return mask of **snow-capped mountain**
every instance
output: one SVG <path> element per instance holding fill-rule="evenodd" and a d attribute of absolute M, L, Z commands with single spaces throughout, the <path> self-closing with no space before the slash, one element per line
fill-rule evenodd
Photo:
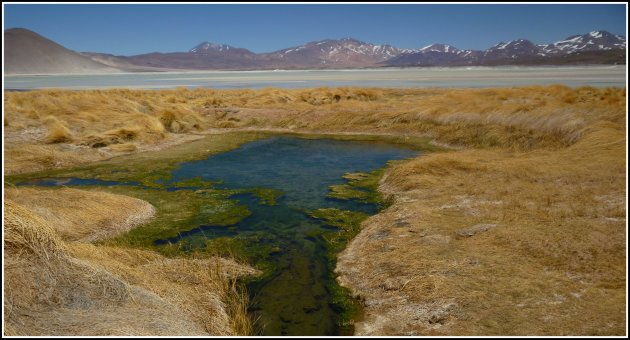
<path fill-rule="evenodd" d="M 194 47 L 188 51 L 188 53 L 205 54 L 214 54 L 218 53 L 231 54 L 256 54 L 244 48 L 238 48 L 230 45 L 224 44 L 216 44 L 208 42 L 202 42 Z"/>
<path fill-rule="evenodd" d="M 460 54 L 462 51 L 450 45 L 444 44 L 433 44 L 429 45 L 419 49 L 418 52 L 428 53 L 433 52 L 447 53 L 456 54 Z"/>
<path fill-rule="evenodd" d="M 606 31 L 594 31 L 583 35 L 577 35 L 569 37 L 564 40 L 559 41 L 552 44 L 542 45 L 538 45 L 541 51 L 542 55 L 549 55 L 568 54 L 577 52 L 609 50 L 626 48 L 626 40 L 624 37 L 610 33 Z"/>
<path fill-rule="evenodd" d="M 623 60 L 621 53 L 625 56 L 626 42 L 624 37 L 604 31 L 594 31 L 583 35 L 572 36 L 552 44 L 536 45 L 527 39 L 518 39 L 507 42 L 501 42 L 484 51 L 467 50 L 463 51 L 449 45 L 441 44 L 434 44 L 421 48 L 416 52 L 398 56 L 388 60 L 383 64 L 395 66 L 439 66 L 501 64 L 517 64 L 522 63 L 529 64 L 560 63 L 582 62 L 587 63 L 596 63 L 600 60 L 608 62 L 612 60 L 616 62 Z M 577 58 L 578 54 L 582 58 Z M 584 53 L 588 54 L 585 58 Z"/>
<path fill-rule="evenodd" d="M 513 59 L 525 56 L 529 56 L 536 55 L 539 51 L 538 46 L 534 45 L 531 41 L 523 39 L 516 39 L 518 40 L 513 40 L 506 43 L 501 42 L 483 52 L 482 58 L 486 60 L 507 59 Z"/>
<path fill-rule="evenodd" d="M 208 42 L 202 42 L 188 51 L 191 53 L 202 53 L 205 51 L 213 51 L 218 52 L 229 51 L 230 49 L 234 49 L 234 47 L 226 44 L 216 44 Z"/>
<path fill-rule="evenodd" d="M 188 52 L 168 53 L 153 53 L 127 57 L 119 57 L 121 65 L 129 64 L 147 68 L 188 69 L 265 69 L 288 68 L 300 69 L 309 68 L 345 68 L 387 66 L 435 66 L 523 64 L 610 63 L 620 63 L 625 60 L 625 38 L 605 31 L 595 31 L 583 35 L 573 36 L 551 44 L 537 45 L 526 39 L 518 39 L 506 42 L 501 42 L 484 51 L 472 50 L 461 50 L 449 44 L 433 44 L 417 49 L 402 49 L 387 44 L 377 45 L 350 38 L 320 40 L 268 53 L 255 53 L 246 49 L 224 44 L 203 42 L 191 48 Z"/>
<path fill-rule="evenodd" d="M 423 65 L 456 64 L 465 63 L 469 60 L 476 60 L 478 57 L 479 51 L 461 50 L 448 44 L 432 44 L 421 48 L 415 52 L 410 52 L 402 54 L 385 62 L 392 65 L 410 65 L 408 64 Z"/>
<path fill-rule="evenodd" d="M 252 56 L 256 54 L 247 49 L 234 47 L 230 45 L 224 44 L 216 44 L 208 42 L 202 42 L 194 47 L 187 52 L 200 55 L 211 55 L 215 56 L 219 55 L 224 56 Z"/>
<path fill-rule="evenodd" d="M 310 42 L 306 44 L 266 54 L 265 57 L 274 60 L 292 65 L 302 64 L 306 63 L 313 66 L 332 65 L 336 67 L 345 67 L 362 66 L 382 62 L 402 54 L 416 52 L 413 50 L 400 49 L 389 45 L 376 45 L 349 38 L 335 40 L 329 39 L 325 40 Z"/>

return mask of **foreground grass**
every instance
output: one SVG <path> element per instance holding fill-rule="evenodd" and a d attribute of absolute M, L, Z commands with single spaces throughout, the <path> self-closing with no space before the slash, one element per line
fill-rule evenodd
<path fill-rule="evenodd" d="M 111 237 L 126 230 L 112 229 L 122 219 L 134 225 L 146 221 L 145 210 L 156 211 L 148 202 L 117 195 L 63 188 L 34 190 L 9 188 L 5 197 L 4 234 L 5 251 L 4 255 L 5 303 L 5 335 L 251 335 L 252 327 L 247 314 L 247 297 L 235 283 L 238 277 L 255 274 L 255 270 L 227 259 L 183 257 L 169 259 L 153 251 L 83 243 L 83 239 L 97 239 L 86 235 L 102 236 L 104 231 Z M 67 214 L 67 201 L 73 201 L 74 215 Z"/>
<path fill-rule="evenodd" d="M 625 331 L 626 178 L 625 173 L 626 90 L 622 89 L 568 88 L 561 85 L 498 89 L 337 89 L 189 90 L 141 91 L 119 90 L 97 91 L 37 91 L 5 94 L 5 138 L 6 172 L 13 173 L 55 169 L 129 153 L 143 157 L 138 151 L 167 144 L 181 136 L 211 131 L 260 130 L 333 134 L 352 139 L 357 132 L 404 143 L 426 144 L 427 137 L 436 141 L 432 144 L 458 146 L 459 150 L 422 157 L 394 165 L 378 185 L 392 206 L 362 223 L 363 229 L 339 258 L 337 271 L 341 282 L 366 303 L 365 320 L 357 325 L 358 334 L 517 335 L 623 335 Z M 82 172 L 116 180 L 121 173 L 85 167 Z M 156 164 L 156 177 L 162 176 L 171 165 Z M 342 187 L 338 194 L 358 194 Z"/>

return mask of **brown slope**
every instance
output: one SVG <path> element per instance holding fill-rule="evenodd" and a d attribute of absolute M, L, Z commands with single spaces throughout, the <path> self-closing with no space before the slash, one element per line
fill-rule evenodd
<path fill-rule="evenodd" d="M 118 72 L 119 70 L 94 61 L 87 57 L 66 48 L 36 33 L 26 29 L 20 28 L 14 28 L 4 31 L 5 50 L 4 55 L 4 74 L 47 74 L 70 73 L 99 73 Z"/>

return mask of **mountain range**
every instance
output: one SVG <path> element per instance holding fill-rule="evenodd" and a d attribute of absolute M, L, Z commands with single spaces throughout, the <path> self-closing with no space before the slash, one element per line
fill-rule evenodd
<path fill-rule="evenodd" d="M 583 35 L 575 35 L 554 43 L 537 45 L 526 39 L 518 39 L 507 42 L 501 42 L 484 51 L 476 50 L 460 50 L 453 46 L 442 44 L 433 44 L 422 48 L 415 52 L 400 55 L 386 61 L 386 65 L 407 66 L 445 66 L 468 65 L 531 64 L 533 60 L 543 64 L 550 61 L 550 64 L 565 63 L 571 60 L 583 60 L 575 57 L 587 55 L 592 57 L 592 63 L 625 63 L 625 57 L 626 41 L 624 37 L 604 31 L 594 31 Z M 618 60 L 610 59 L 611 56 L 620 56 Z"/>
<path fill-rule="evenodd" d="M 551 44 L 535 44 L 525 38 L 499 43 L 486 50 L 462 50 L 450 45 L 437 43 L 417 49 L 403 49 L 388 45 L 377 45 L 350 38 L 321 40 L 268 53 L 255 53 L 247 49 L 228 45 L 203 42 L 184 52 L 164 53 L 157 52 L 130 56 L 118 56 L 110 54 L 89 52 L 77 53 L 26 29 L 14 28 L 5 31 L 5 74 L 33 74 L 173 70 L 219 70 L 291 69 L 354 68 L 379 67 L 493 65 L 549 65 L 572 64 L 625 64 L 626 54 L 626 41 L 624 37 L 604 31 L 595 31 L 582 35 L 575 35 Z"/>

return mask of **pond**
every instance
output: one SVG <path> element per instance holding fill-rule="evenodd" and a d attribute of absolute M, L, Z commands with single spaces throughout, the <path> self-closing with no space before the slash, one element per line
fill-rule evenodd
<path fill-rule="evenodd" d="M 247 285 L 252 304 L 251 311 L 259 321 L 261 335 L 336 335 L 353 334 L 350 319 L 357 317 L 357 305 L 337 283 L 333 272 L 336 255 L 358 231 L 358 226 L 362 220 L 378 211 L 382 203 L 374 190 L 382 168 L 389 162 L 415 156 L 419 152 L 396 145 L 373 142 L 343 141 L 328 139 L 308 139 L 288 137 L 275 137 L 247 143 L 234 150 L 209 156 L 204 159 L 182 163 L 172 171 L 170 178 L 159 180 L 165 191 L 192 190 L 202 194 L 206 188 L 234 192 L 228 197 L 246 211 L 233 223 L 225 224 L 202 223 L 175 236 L 153 240 L 154 247 L 178 246 L 185 251 L 193 250 L 198 247 L 228 247 L 264 272 L 260 278 L 250 281 Z M 41 185 L 65 184 L 118 185 L 110 181 L 48 180 L 37 183 Z M 123 185 L 140 185 L 131 181 Z M 214 213 L 221 207 L 210 207 Z M 257 188 L 256 190 L 242 191 L 247 188 Z"/>

